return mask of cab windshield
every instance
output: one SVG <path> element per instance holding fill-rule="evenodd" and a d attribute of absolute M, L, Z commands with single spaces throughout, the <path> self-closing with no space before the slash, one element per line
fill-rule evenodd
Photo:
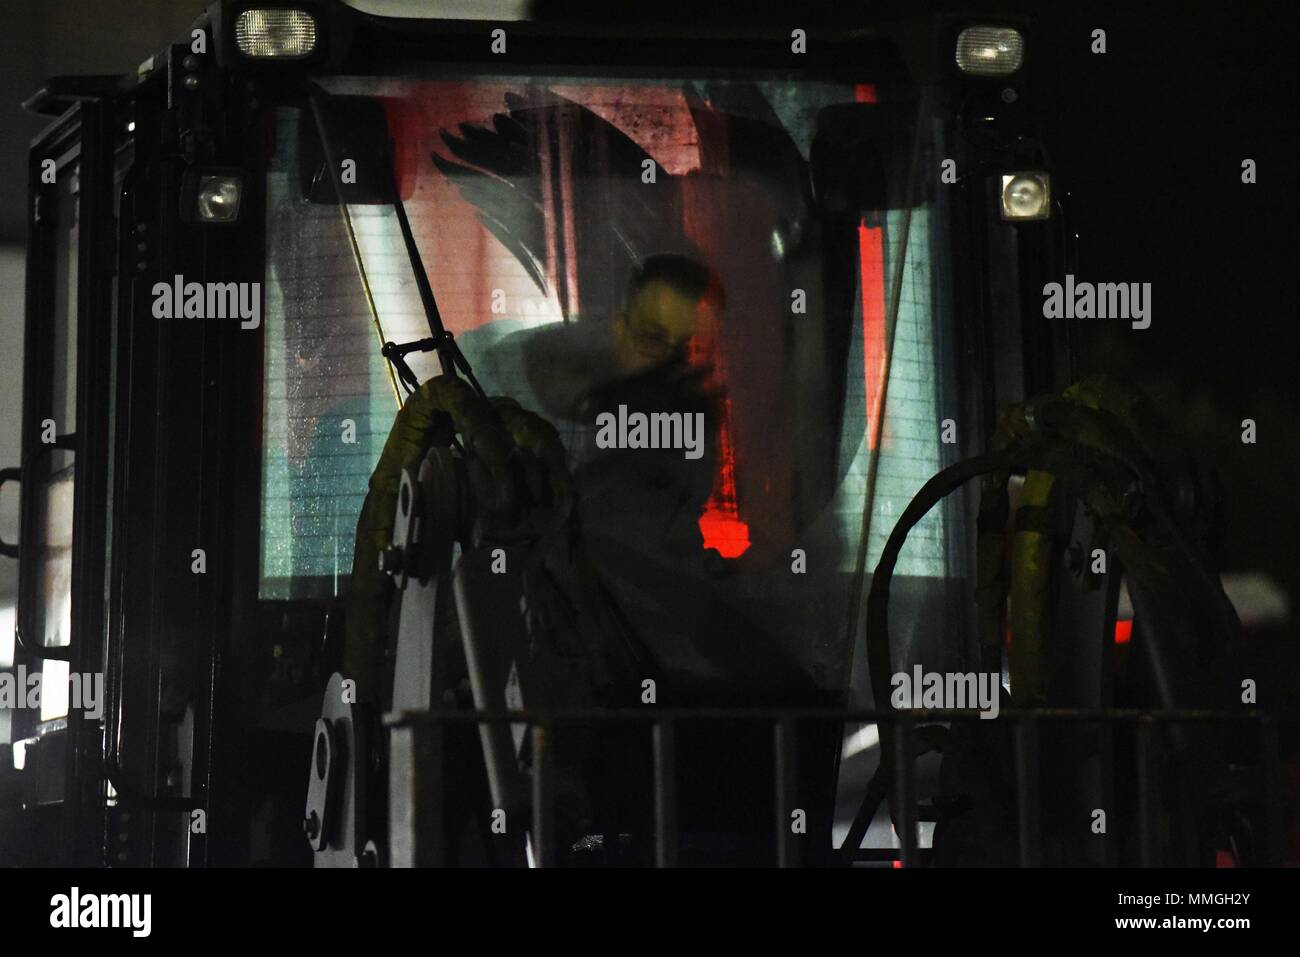
<path fill-rule="evenodd" d="M 845 689 L 853 606 L 897 517 L 919 486 L 949 461 L 940 426 L 956 386 L 946 316 L 949 240 L 941 197 L 827 213 L 813 187 L 812 145 L 836 107 L 917 101 L 915 91 L 809 78 L 492 77 L 446 79 L 331 77 L 317 82 L 333 96 L 370 97 L 382 104 L 393 143 L 396 179 L 441 315 L 489 395 L 507 395 L 553 422 L 563 437 L 579 494 L 582 534 L 613 598 L 664 669 L 735 688 Z M 430 335 L 393 207 L 312 201 L 302 152 L 311 112 L 287 105 L 274 111 L 274 151 L 268 166 L 261 599 L 324 598 L 346 590 L 357 514 L 401 395 L 380 352 L 381 339 L 402 343 Z M 953 581 L 965 574 L 959 512 L 937 508 L 911 535 L 897 570 L 895 629 L 903 639 L 926 607 L 932 627 Z M 898 128 L 915 170 L 938 169 L 944 125 L 939 117 Z M 629 456 L 636 413 L 685 414 L 685 431 L 664 425 L 664 447 Z M 414 353 L 408 361 L 421 380 L 440 372 L 433 354 Z M 690 433 L 690 411 L 705 410 L 703 436 Z"/>

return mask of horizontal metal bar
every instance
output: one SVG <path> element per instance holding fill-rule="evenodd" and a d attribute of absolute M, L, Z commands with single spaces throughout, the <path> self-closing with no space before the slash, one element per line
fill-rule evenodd
<path fill-rule="evenodd" d="M 774 722 L 782 720 L 821 721 L 844 723 L 915 723 L 925 721 L 967 721 L 984 720 L 976 710 L 921 709 L 902 711 L 886 711 L 796 708 L 643 708 L 579 709 L 550 711 L 474 710 L 433 709 L 385 715 L 384 722 L 390 726 L 432 721 L 449 721 L 479 723 L 568 723 L 689 721 L 698 720 Z M 1144 711 L 1139 709 L 1120 709 L 1116 710 L 1046 708 L 1042 709 L 1002 709 L 997 718 L 1010 721 L 1027 718 L 1050 721 L 1133 722 L 1143 719 L 1163 723 L 1224 721 L 1245 722 L 1271 720 L 1283 723 L 1300 722 L 1300 712 L 1251 712 L 1189 709 Z"/>
<path fill-rule="evenodd" d="M 860 848 L 849 857 L 852 862 L 891 862 L 901 867 L 900 848 Z M 923 864 L 933 857 L 933 849 L 926 847 L 917 847 L 915 853 L 919 863 Z"/>

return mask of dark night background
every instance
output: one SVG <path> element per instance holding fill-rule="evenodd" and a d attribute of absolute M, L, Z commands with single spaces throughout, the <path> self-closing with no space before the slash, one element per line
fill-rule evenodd
<path fill-rule="evenodd" d="M 1300 377 L 1297 373 L 1296 235 L 1297 55 L 1300 21 L 1294 5 L 1251 3 L 1036 4 L 789 3 L 777 21 L 794 26 L 846 19 L 853 11 L 899 13 L 931 9 L 1008 10 L 1032 16 L 1027 103 L 1038 111 L 1055 166 L 1055 189 L 1068 190 L 1080 239 L 1079 279 L 1153 283 L 1153 321 L 1149 330 L 1133 331 L 1124 323 L 1098 321 L 1088 330 L 1086 364 L 1124 373 L 1142 384 L 1165 413 L 1173 430 L 1224 478 L 1229 506 L 1229 570 L 1266 573 L 1290 595 L 1293 609 L 1300 598 L 1300 569 L 1293 554 L 1300 527 L 1294 492 L 1300 470 Z M 22 114 L 17 105 L 48 73 L 125 72 L 176 35 L 202 7 L 200 0 L 113 0 L 92 4 L 62 0 L 0 0 L 7 24 L 0 39 L 0 158 L 9 174 L 0 179 L 0 241 L 12 251 L 0 279 L 5 335 L 2 465 L 16 464 L 21 275 L 13 260 L 24 240 L 24 150 L 44 121 Z M 695 21 L 738 15 L 753 23 L 762 3 L 667 2 L 636 3 L 639 16 Z M 541 0 L 539 13 L 573 17 L 614 16 L 625 4 Z M 1293 622 L 1270 639 L 1292 659 L 1298 637 Z M 6 490 L 0 534 L 13 538 L 14 493 Z M 1257 420 L 1258 444 L 1241 444 L 1241 419 Z M 1258 164 L 1256 185 L 1241 184 L 1241 162 L 1248 157 Z M 1090 53 L 1091 31 L 1107 33 L 1107 53 Z M 6 592 L 13 578 L 5 567 L 0 586 Z"/>
<path fill-rule="evenodd" d="M 1272 663 L 1294 662 L 1298 637 L 1293 614 L 1300 592 L 1296 545 L 1300 530 L 1295 481 L 1300 469 L 1300 387 L 1295 284 L 1298 256 L 1294 158 L 1300 145 L 1295 41 L 1300 35 L 1295 7 L 1278 4 L 1155 4 L 1128 7 L 1068 6 L 1036 18 L 1033 90 L 1061 183 L 1069 190 L 1080 237 L 1080 277 L 1153 283 L 1152 327 L 1136 332 L 1122 323 L 1096 322 L 1085 353 L 1087 366 L 1121 372 L 1145 387 L 1175 432 L 1202 462 L 1218 470 L 1225 486 L 1228 514 L 1227 566 L 1234 571 L 1265 572 L 1291 596 L 1292 622 L 1261 640 L 1275 647 L 1255 649 Z M 1089 53 L 1091 31 L 1107 30 L 1106 55 Z M 1241 163 L 1246 157 L 1257 161 L 1257 184 L 1241 183 Z M 1257 421 L 1257 445 L 1241 443 L 1241 420 Z"/>
<path fill-rule="evenodd" d="M 1153 322 L 1145 331 L 1101 320 L 1090 327 L 1085 365 L 1120 372 L 1144 387 L 1179 438 L 1222 477 L 1228 499 L 1228 569 L 1267 574 L 1291 596 L 1292 622 L 1261 639 L 1261 661 L 1294 662 L 1298 632 L 1294 620 L 1300 577 L 1295 548 L 1300 529 L 1295 480 L 1300 468 L 1300 388 L 1295 281 L 1298 256 L 1294 159 L 1300 141 L 1295 41 L 1300 35 L 1295 7 L 1277 4 L 1156 4 L 1125 7 L 1070 5 L 1035 18 L 1032 89 L 1061 184 L 1069 191 L 1079 234 L 1081 278 L 1152 282 Z M 1094 56 L 1088 49 L 1095 28 L 1107 30 L 1107 54 Z M 1257 184 L 1241 183 L 1241 163 L 1246 157 L 1257 161 Z M 1241 420 L 1257 421 L 1257 445 L 1241 443 Z"/>

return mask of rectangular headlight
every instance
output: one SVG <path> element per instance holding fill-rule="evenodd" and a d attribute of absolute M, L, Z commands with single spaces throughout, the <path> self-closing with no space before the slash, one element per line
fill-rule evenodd
<path fill-rule="evenodd" d="M 285 8 L 250 8 L 240 13 L 235 23 L 235 38 L 237 47 L 242 54 L 251 58 L 301 59 L 310 56 L 317 48 L 318 30 L 315 18 L 305 10 Z"/>
<path fill-rule="evenodd" d="M 1021 67 L 1024 57 L 1024 40 L 1020 32 L 1012 28 L 987 26 L 974 26 L 962 30 L 958 37 L 955 56 L 958 67 L 965 73 L 978 76 L 1005 76 L 1013 73 Z"/>

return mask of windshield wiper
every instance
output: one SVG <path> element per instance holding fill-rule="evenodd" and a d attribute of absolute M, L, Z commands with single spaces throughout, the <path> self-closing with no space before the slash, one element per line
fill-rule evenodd
<path fill-rule="evenodd" d="M 431 334 L 429 338 L 398 344 L 388 340 L 384 333 L 353 226 L 343 187 L 342 173 L 330 134 L 323 105 L 331 95 L 314 84 L 309 84 L 307 95 L 324 157 L 324 164 L 346 227 L 351 249 L 381 348 L 381 353 L 389 365 L 389 374 L 399 406 L 402 400 L 397 386 L 398 380 L 409 394 L 419 387 L 419 381 L 404 358 L 408 353 L 419 351 L 436 351 L 443 374 L 452 376 L 463 375 L 478 395 L 486 400 L 486 394 L 477 380 L 467 359 L 444 324 L 407 215 L 395 177 L 391 145 L 386 124 L 382 132 L 382 145 L 378 172 L 381 192 L 396 214 L 409 264 L 413 274 Z"/>

